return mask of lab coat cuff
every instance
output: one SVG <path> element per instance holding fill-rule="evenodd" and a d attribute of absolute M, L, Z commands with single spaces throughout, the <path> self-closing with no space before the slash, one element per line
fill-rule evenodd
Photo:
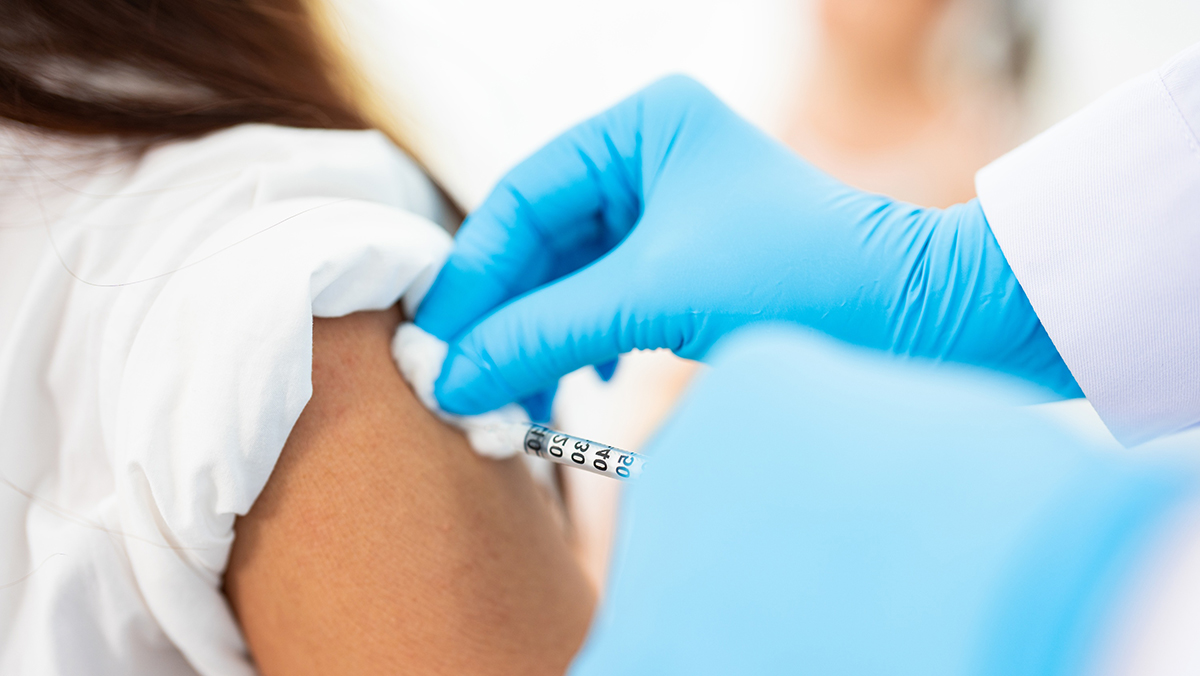
<path fill-rule="evenodd" d="M 1200 44 L 1181 54 L 1159 70 L 1137 78 L 981 170 L 976 177 L 977 192 L 993 233 L 1043 325 L 1087 397 L 1111 431 L 1123 444 L 1132 445 L 1200 423 L 1200 225 L 1200 148 L 1194 132 L 1200 122 Z"/>

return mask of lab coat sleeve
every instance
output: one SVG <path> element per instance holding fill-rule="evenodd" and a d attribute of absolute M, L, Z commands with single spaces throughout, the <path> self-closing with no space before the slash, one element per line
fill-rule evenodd
<path fill-rule="evenodd" d="M 994 234 L 1041 321 L 1085 394 L 1114 435 L 1128 446 L 1200 423 L 1200 145 L 1195 134 L 1200 128 L 1200 45 L 1195 45 L 1154 72 L 1135 79 L 981 170 L 975 179 L 979 198 Z"/>

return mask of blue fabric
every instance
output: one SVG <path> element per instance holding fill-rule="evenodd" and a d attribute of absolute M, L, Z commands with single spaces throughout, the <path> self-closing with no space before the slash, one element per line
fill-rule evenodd
<path fill-rule="evenodd" d="M 444 409 L 473 414 L 549 389 L 559 377 L 582 366 L 605 363 L 633 348 L 669 348 L 687 358 L 702 358 L 719 338 L 746 324 L 779 319 L 809 326 L 850 342 L 898 353 L 983 365 L 1027 378 L 1071 397 L 1080 393 L 1006 262 L 977 201 L 944 210 L 921 208 L 850 188 L 818 170 L 737 116 L 696 82 L 678 76 L 663 80 L 557 139 L 512 170 L 457 233 L 455 249 L 416 315 L 418 325 L 452 343 L 436 393 Z"/>
<path fill-rule="evenodd" d="M 673 419 L 650 446 L 646 472 L 629 489 L 611 586 L 584 650 L 570 672 L 574 676 L 629 675 L 828 674 L 1065 676 L 1080 673 L 1117 595 L 1148 550 L 1148 533 L 1192 489 L 1192 475 L 1182 469 L 1093 452 L 1021 405 L 1041 395 L 1018 381 L 963 368 L 900 361 L 793 329 L 754 330 L 717 348 L 713 369 L 694 387 Z"/>

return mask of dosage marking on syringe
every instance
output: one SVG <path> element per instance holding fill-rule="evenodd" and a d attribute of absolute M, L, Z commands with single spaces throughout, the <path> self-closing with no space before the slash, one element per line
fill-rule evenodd
<path fill-rule="evenodd" d="M 535 454 L 540 457 L 545 457 L 545 452 L 543 449 L 547 429 L 532 424 L 525 438 L 525 446 L 526 452 Z"/>
<path fill-rule="evenodd" d="M 542 426 L 532 425 L 525 438 L 525 452 L 565 464 L 574 464 L 595 472 L 626 479 L 630 478 L 637 459 L 635 455 L 607 445 L 595 444 L 586 440 L 559 433 Z"/>

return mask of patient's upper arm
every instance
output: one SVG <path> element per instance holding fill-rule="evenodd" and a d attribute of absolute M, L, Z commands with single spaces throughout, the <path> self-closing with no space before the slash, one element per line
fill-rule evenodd
<path fill-rule="evenodd" d="M 399 317 L 393 311 L 314 320 L 313 396 L 292 432 L 272 476 L 251 511 L 239 520 L 224 586 L 262 674 L 440 673 L 445 674 L 561 674 L 583 639 L 594 597 L 551 511 L 518 459 L 496 462 L 473 455 L 463 438 L 422 408 L 390 362 L 389 341 Z"/>

